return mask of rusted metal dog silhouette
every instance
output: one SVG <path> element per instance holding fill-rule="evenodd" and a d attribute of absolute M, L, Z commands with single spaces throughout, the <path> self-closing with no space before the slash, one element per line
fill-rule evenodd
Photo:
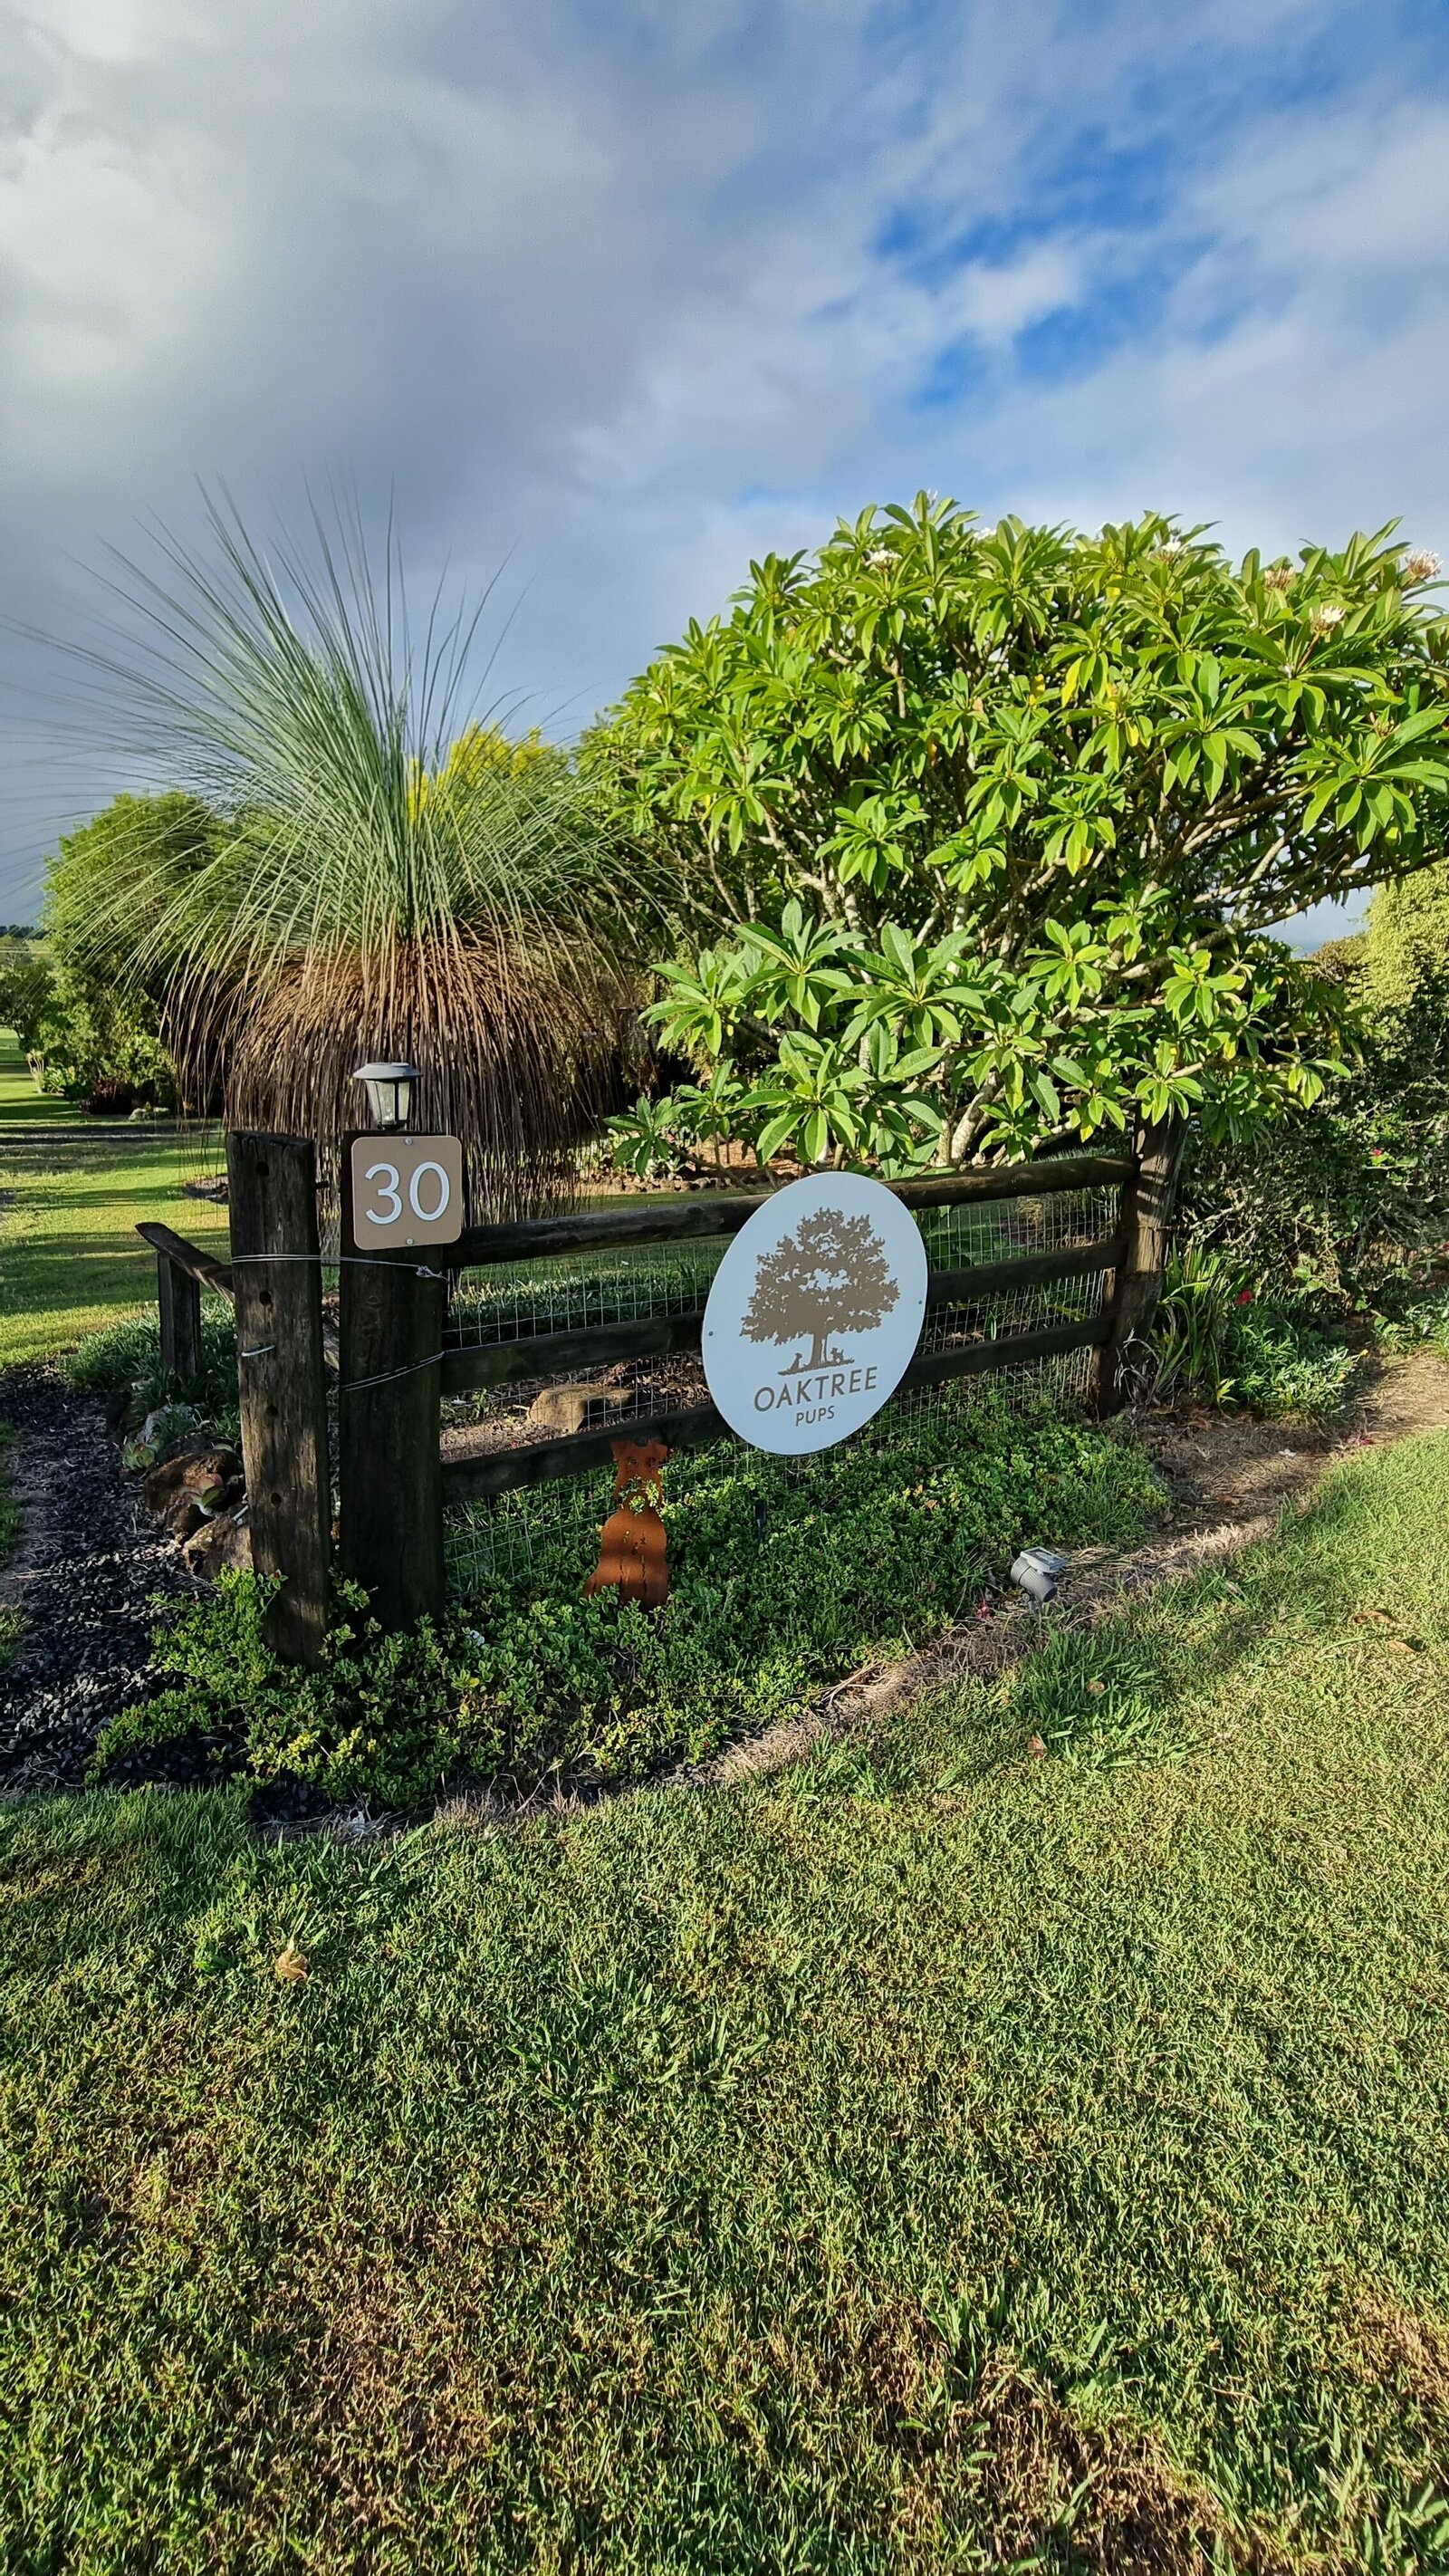
<path fill-rule="evenodd" d="M 617 1588 L 623 1598 L 654 1608 L 670 1596 L 665 1532 L 659 1508 L 663 1500 L 663 1468 L 670 1452 L 664 1442 L 620 1439 L 610 1444 L 616 1464 L 614 1506 L 602 1529 L 599 1564 L 584 1586 L 586 1597 L 608 1588 Z"/>

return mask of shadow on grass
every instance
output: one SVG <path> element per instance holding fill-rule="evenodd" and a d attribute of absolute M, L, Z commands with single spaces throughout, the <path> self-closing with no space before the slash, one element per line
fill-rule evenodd
<path fill-rule="evenodd" d="M 1332 1471 L 1307 1509 L 1287 1515 L 1276 1532 L 1228 1563 L 1167 1586 L 1086 1629 L 1068 1627 L 1070 1588 L 1059 1611 L 1045 1611 L 1024 1657 L 997 1682 L 947 1686 L 930 1694 L 881 1738 L 827 1748 L 803 1768 L 798 1787 L 802 1797 L 974 1788 L 1024 1756 L 1090 1775 L 1181 1763 L 1200 1747 L 1234 1690 L 1280 1648 L 1341 1653 L 1348 1638 L 1364 1651 L 1395 1659 L 1385 1680 L 1401 1683 L 1418 1659 L 1449 1640 L 1449 1550 L 1424 1548 L 1426 1501 L 1437 1492 L 1449 1523 L 1449 1435 L 1433 1433 Z"/>

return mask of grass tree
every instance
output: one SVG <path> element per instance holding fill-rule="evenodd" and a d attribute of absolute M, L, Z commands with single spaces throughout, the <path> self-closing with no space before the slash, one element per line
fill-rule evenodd
<path fill-rule="evenodd" d="M 187 1098 L 221 1104 L 228 1122 L 307 1133 L 333 1149 L 360 1112 L 352 1071 L 365 1058 L 405 1057 L 422 1071 L 420 1115 L 465 1140 L 476 1207 L 508 1212 L 566 1186 L 625 989 L 627 967 L 607 843 L 584 809 L 567 757 L 534 737 L 513 744 L 478 714 L 477 642 L 484 605 L 451 613 L 437 599 L 420 633 L 412 626 L 395 538 L 370 549 L 354 511 L 313 515 L 307 534 L 264 549 L 229 506 L 209 504 L 202 552 L 161 534 L 155 567 L 123 563 L 113 584 L 124 605 L 127 641 L 88 654 L 148 763 L 204 802 L 218 820 L 209 854 L 181 869 L 154 833 L 116 836 L 109 882 L 96 901 L 95 940 L 113 955 L 135 922 L 126 971 L 163 998 L 164 1026 Z"/>

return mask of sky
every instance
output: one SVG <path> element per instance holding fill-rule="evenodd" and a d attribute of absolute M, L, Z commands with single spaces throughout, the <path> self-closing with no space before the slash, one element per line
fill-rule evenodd
<path fill-rule="evenodd" d="M 412 588 L 494 576 L 495 685 L 556 736 L 577 730 L 689 619 L 719 609 L 761 551 L 816 543 L 839 514 L 930 487 L 978 510 L 1092 526 L 1154 506 L 1276 552 L 1400 518 L 1406 535 L 1449 556 L 1449 4 L 1438 0 L 671 0 L 5 0 L 0 4 L 0 919 L 31 917 L 44 848 L 122 783 L 107 752 L 68 731 L 66 663 L 31 640 L 87 632 L 108 547 L 144 559 L 148 519 L 196 535 L 198 478 L 227 485 L 254 526 L 294 513 L 304 486 L 341 478 L 376 525 L 393 506 Z"/>

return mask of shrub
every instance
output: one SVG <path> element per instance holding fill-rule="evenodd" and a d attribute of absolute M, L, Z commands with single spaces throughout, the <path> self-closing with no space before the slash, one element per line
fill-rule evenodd
<path fill-rule="evenodd" d="M 1374 900 L 1368 937 L 1320 954 L 1319 964 L 1331 963 L 1362 1015 L 1362 1056 L 1353 1072 L 1332 1079 L 1312 1113 L 1294 1112 L 1232 1146 L 1192 1138 L 1183 1176 L 1181 1212 L 1186 1238 L 1224 1249 L 1252 1280 L 1289 1277 L 1320 1296 L 1329 1310 L 1368 1305 L 1384 1310 L 1423 1290 L 1423 1275 L 1449 1237 L 1449 915 L 1443 869 L 1403 886 L 1382 888 Z"/>
<path fill-rule="evenodd" d="M 1236 1402 L 1271 1419 L 1287 1422 L 1332 1420 L 1344 1411 L 1353 1393 L 1362 1360 L 1314 1316 L 1318 1302 L 1312 1294 L 1272 1296 L 1254 1288 L 1228 1255 L 1193 1241 L 1171 1261 L 1152 1336 L 1159 1360 L 1154 1392 L 1165 1400 L 1188 1394 L 1216 1407 Z"/>
<path fill-rule="evenodd" d="M 812 555 L 766 556 L 722 617 L 688 627 L 583 741 L 581 762 L 615 831 L 670 872 L 682 946 L 661 956 L 656 1026 L 699 1078 L 674 1090 L 653 1121 L 665 1157 L 723 1136 L 814 1165 L 843 1158 L 893 1172 L 1196 1112 L 1215 1134 L 1236 1134 L 1291 1100 L 1312 1102 L 1339 1059 L 1343 993 L 1268 934 L 1303 905 L 1443 860 L 1449 774 L 1448 632 L 1432 598 L 1424 557 L 1382 532 L 1266 566 L 1255 549 L 1234 567 L 1211 538 L 1155 514 L 1087 536 L 1004 518 L 993 529 L 924 492 L 911 507 L 867 508 Z M 615 1130 L 620 1155 L 637 1168 L 651 1141 L 637 1113 Z"/>
<path fill-rule="evenodd" d="M 336 1586 L 333 1619 L 318 1669 L 303 1672 L 278 1660 L 263 1637 L 264 1614 L 277 1585 L 244 1572 L 226 1572 L 219 1579 L 215 1599 L 186 1604 L 156 1631 L 154 1661 L 174 1682 L 153 1701 L 126 1710 L 101 1733 L 89 1770 L 96 1778 L 129 1752 L 198 1732 L 236 1745 L 257 1777 L 292 1776 L 339 1798 L 362 1790 L 394 1808 L 427 1796 L 464 1758 L 480 1759 L 490 1750 L 458 1717 L 458 1698 L 441 1638 L 428 1622 L 405 1634 L 384 1635 L 358 1586 Z"/>
<path fill-rule="evenodd" d="M 202 1369 L 196 1380 L 184 1380 L 162 1368 L 159 1321 L 155 1310 L 109 1324 L 83 1338 L 64 1364 L 72 1385 L 93 1392 L 118 1392 L 130 1386 L 141 1414 L 168 1403 L 194 1404 L 219 1434 L 234 1439 L 239 1436 L 235 1316 L 229 1302 L 218 1296 L 204 1295 L 202 1302 L 201 1329 Z"/>

